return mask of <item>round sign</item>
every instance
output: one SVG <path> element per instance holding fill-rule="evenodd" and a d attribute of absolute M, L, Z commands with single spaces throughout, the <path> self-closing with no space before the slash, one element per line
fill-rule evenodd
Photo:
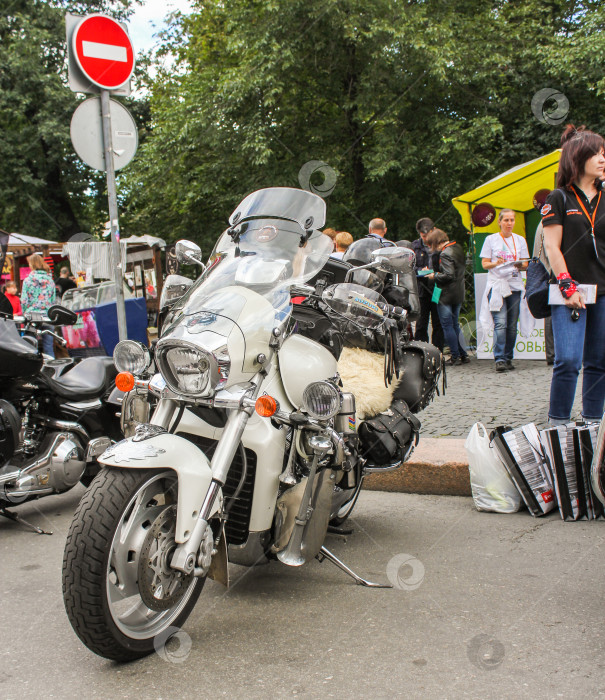
<path fill-rule="evenodd" d="M 70 132 L 72 143 L 77 154 L 86 164 L 95 169 L 105 171 L 104 148 L 101 109 L 101 101 L 99 97 L 91 97 L 80 103 L 73 114 L 70 127 Z M 120 103 L 115 100 L 110 100 L 111 131 L 115 171 L 129 164 L 136 152 L 138 144 L 138 137 L 136 125 L 129 111 Z"/>
<path fill-rule="evenodd" d="M 472 221 L 475 226 L 480 227 L 486 227 L 494 221 L 496 214 L 494 207 L 490 204 L 486 202 L 478 204 L 473 208 L 472 215 Z"/>
<path fill-rule="evenodd" d="M 103 89 L 114 90 L 125 84 L 130 78 L 134 69 L 134 52 L 129 36 L 122 26 L 115 20 L 104 15 L 97 14 L 85 17 L 77 26 L 73 32 L 72 41 L 73 53 L 80 68 L 86 77 L 94 84 Z"/>

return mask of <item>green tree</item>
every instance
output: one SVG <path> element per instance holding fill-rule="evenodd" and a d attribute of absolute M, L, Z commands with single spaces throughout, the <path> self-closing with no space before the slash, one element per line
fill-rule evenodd
<path fill-rule="evenodd" d="M 334 172 L 335 186 L 328 199 L 328 223 L 359 236 L 372 216 L 384 216 L 394 238 L 412 238 L 415 219 L 429 215 L 451 230 L 459 229 L 459 220 L 450 205 L 451 198 L 507 168 L 556 148 L 561 127 L 538 122 L 531 112 L 531 95 L 545 86 L 562 90 L 570 98 L 570 119 L 603 130 L 602 111 L 603 6 L 599 2 L 494 0 L 423 1 L 377 0 L 370 4 L 356 0 L 199 0 L 191 17 L 177 16 L 164 38 L 164 55 L 177 57 L 156 75 L 151 94 L 152 133 L 132 165 L 123 194 L 129 210 L 125 222 L 131 231 L 149 232 L 169 238 L 191 237 L 210 248 L 238 200 L 254 189 L 274 185 L 298 187 L 301 167 L 312 160 L 328 163 L 326 189 Z M 322 189 L 321 168 L 310 182 Z"/>

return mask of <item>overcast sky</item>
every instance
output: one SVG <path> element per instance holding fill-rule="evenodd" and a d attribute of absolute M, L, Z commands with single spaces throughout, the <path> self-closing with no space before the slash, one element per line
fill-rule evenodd
<path fill-rule="evenodd" d="M 137 8 L 133 15 L 129 18 L 128 25 L 129 32 L 135 51 L 150 50 L 157 42 L 157 38 L 153 36 L 165 26 L 164 21 L 166 15 L 175 10 L 179 10 L 184 13 L 190 12 L 191 6 L 190 0 L 144 0 L 143 4 Z"/>

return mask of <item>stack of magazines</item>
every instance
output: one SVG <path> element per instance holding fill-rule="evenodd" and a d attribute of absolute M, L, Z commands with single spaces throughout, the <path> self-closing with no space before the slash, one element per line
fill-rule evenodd
<path fill-rule="evenodd" d="M 531 423 L 513 430 L 497 429 L 494 435 L 494 443 L 511 478 L 517 487 L 532 516 L 544 515 L 558 506 L 562 518 L 567 521 L 596 519 L 604 516 L 604 507 L 591 488 L 590 472 L 599 427 L 597 423 L 586 425 L 579 423 L 551 428 L 538 432 L 535 424 Z"/>

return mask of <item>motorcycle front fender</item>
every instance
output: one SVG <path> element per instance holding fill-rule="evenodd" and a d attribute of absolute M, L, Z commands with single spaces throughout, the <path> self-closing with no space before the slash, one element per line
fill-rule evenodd
<path fill-rule="evenodd" d="M 175 539 L 178 544 L 186 542 L 191 534 L 202 504 L 212 481 L 212 474 L 207 457 L 197 446 L 185 439 L 169 433 L 164 433 L 138 442 L 129 437 L 112 446 L 99 457 L 98 461 L 105 466 L 132 469 L 171 469 L 176 472 L 178 480 L 178 500 Z M 215 508 L 219 508 L 222 501 L 222 492 L 215 501 Z"/>

